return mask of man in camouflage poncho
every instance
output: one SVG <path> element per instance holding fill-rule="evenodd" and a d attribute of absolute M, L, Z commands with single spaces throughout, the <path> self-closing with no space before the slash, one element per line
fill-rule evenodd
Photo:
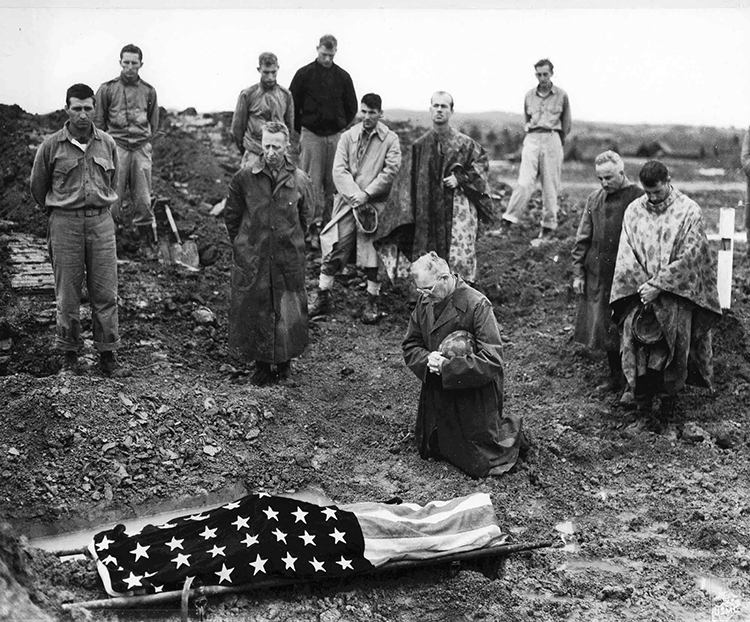
<path fill-rule="evenodd" d="M 470 284 L 476 282 L 476 266 L 475 243 L 479 219 L 490 224 L 494 217 L 487 176 L 489 168 L 487 153 L 476 141 L 452 128 L 450 124 L 454 103 L 450 93 L 438 91 L 431 98 L 432 129 L 416 140 L 405 155 L 384 210 L 380 217 L 375 247 L 379 252 L 390 277 L 406 272 L 398 266 L 399 257 L 406 258 L 405 266 L 425 252 L 434 251 L 449 263 L 454 271 Z"/>
<path fill-rule="evenodd" d="M 710 330 L 720 317 L 715 268 L 707 241 L 701 207 L 671 185 L 667 167 L 659 161 L 649 161 L 642 168 L 639 175 L 645 194 L 631 203 L 625 212 L 610 300 L 621 334 L 621 349 L 623 370 L 630 386 L 634 391 L 639 412 L 650 416 L 654 396 L 662 396 L 660 414 L 654 422 L 659 427 L 674 410 L 674 397 L 688 384 L 712 388 L 712 343 Z M 645 344 L 635 337 L 633 327 L 642 306 L 653 310 L 662 334 L 656 343 Z"/>

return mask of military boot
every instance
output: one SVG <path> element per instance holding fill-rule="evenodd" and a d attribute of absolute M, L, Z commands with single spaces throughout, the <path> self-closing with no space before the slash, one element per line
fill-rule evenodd
<path fill-rule="evenodd" d="M 323 290 L 318 288 L 315 293 L 315 297 L 308 307 L 308 315 L 310 318 L 325 315 L 331 312 L 332 304 L 330 290 L 325 289 Z"/>
<path fill-rule="evenodd" d="M 380 318 L 377 301 L 379 297 L 368 293 L 364 309 L 360 320 L 365 324 L 376 324 Z"/>

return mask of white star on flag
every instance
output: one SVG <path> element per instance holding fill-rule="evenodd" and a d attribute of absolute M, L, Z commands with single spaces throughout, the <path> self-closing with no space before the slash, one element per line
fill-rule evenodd
<path fill-rule="evenodd" d="M 141 582 L 142 576 L 137 576 L 131 571 L 129 577 L 122 579 L 128 585 L 128 589 L 132 589 L 133 587 L 140 586 Z"/>
<path fill-rule="evenodd" d="M 156 575 L 158 573 L 154 572 L 150 572 L 152 573 L 146 572 L 144 574 L 144 578 L 149 578 Z"/>
<path fill-rule="evenodd" d="M 135 563 L 142 557 L 149 559 L 149 555 L 148 555 L 147 551 L 151 546 L 144 546 L 137 542 L 135 549 L 130 552 L 135 555 Z"/>
<path fill-rule="evenodd" d="M 311 535 L 305 530 L 304 534 L 300 536 L 297 536 L 304 540 L 304 544 L 305 546 L 310 545 L 314 545 L 314 541 L 315 537 L 314 535 Z"/>
<path fill-rule="evenodd" d="M 248 547 L 258 543 L 258 537 L 247 533 L 244 540 L 240 542 L 243 543 Z"/>
<path fill-rule="evenodd" d="M 226 546 L 222 547 L 217 547 L 219 546 L 214 545 L 214 547 L 210 550 L 206 552 L 212 554 L 212 558 L 217 556 L 218 555 L 226 556 L 224 552 L 226 548 Z"/>
<path fill-rule="evenodd" d="M 341 543 L 346 543 L 345 540 L 345 533 L 341 532 L 336 528 L 335 528 L 333 533 L 329 535 L 334 539 L 334 543 L 343 542 Z"/>
<path fill-rule="evenodd" d="M 110 555 L 103 560 L 102 559 L 102 563 L 106 565 L 107 564 L 112 563 L 116 565 L 118 563 L 117 562 L 116 558 L 111 555 Z"/>
<path fill-rule="evenodd" d="M 215 538 L 217 529 L 218 528 L 210 529 L 206 526 L 204 530 L 204 531 L 199 534 L 201 536 L 205 539 L 207 540 L 208 539 Z"/>
<path fill-rule="evenodd" d="M 175 527 L 175 525 L 168 522 L 157 526 L 159 529 L 170 529 L 174 527 Z"/>
<path fill-rule="evenodd" d="M 259 498 L 268 497 L 270 498 L 271 495 L 269 493 L 265 492 L 259 492 L 258 495 Z"/>
<path fill-rule="evenodd" d="M 283 541 L 286 545 L 286 540 L 287 534 L 283 532 L 279 529 L 277 528 L 276 530 L 271 533 L 276 536 L 277 540 L 277 542 L 281 542 Z"/>
<path fill-rule="evenodd" d="M 326 522 L 330 519 L 336 519 L 336 510 L 332 508 L 323 508 L 323 512 L 326 516 Z"/>
<path fill-rule="evenodd" d="M 286 569 L 296 570 L 295 569 L 295 562 L 296 562 L 298 558 L 294 557 L 288 552 L 287 553 L 286 557 L 282 558 L 282 560 L 285 564 Z"/>
<path fill-rule="evenodd" d="M 200 521 L 205 520 L 209 518 L 209 515 L 199 514 L 195 515 L 188 516 L 188 520 L 196 521 Z"/>
<path fill-rule="evenodd" d="M 265 573 L 264 565 L 269 560 L 265 559 L 261 559 L 260 555 L 258 554 L 255 561 L 248 564 L 254 568 L 254 576 L 259 572 Z"/>
<path fill-rule="evenodd" d="M 188 559 L 191 556 L 188 554 L 177 554 L 179 555 L 175 558 L 170 561 L 177 563 L 176 569 L 178 569 L 183 565 L 190 566 Z"/>
<path fill-rule="evenodd" d="M 171 551 L 172 551 L 176 548 L 182 549 L 183 548 L 182 544 L 184 541 L 184 539 L 177 539 L 173 536 L 172 540 L 171 541 L 166 543 L 167 546 L 169 546 Z"/>
<path fill-rule="evenodd" d="M 342 570 L 348 569 L 346 568 L 354 570 L 353 569 L 353 568 L 351 560 L 347 560 L 342 556 L 340 560 L 334 563 L 341 565 Z"/>
<path fill-rule="evenodd" d="M 154 589 L 155 593 L 161 593 L 163 590 L 164 585 L 152 585 L 152 586 Z"/>
<path fill-rule="evenodd" d="M 213 573 L 219 576 L 219 584 L 225 580 L 231 584 L 230 576 L 234 569 L 235 568 L 231 568 L 227 569 L 225 564 L 222 564 L 222 568 L 220 571 Z"/>
<path fill-rule="evenodd" d="M 101 551 L 104 550 L 108 550 L 110 544 L 112 544 L 115 542 L 113 540 L 109 540 L 106 535 L 105 535 L 102 540 L 98 543 L 96 545 L 97 550 Z"/>
<path fill-rule="evenodd" d="M 230 510 L 236 509 L 240 506 L 239 502 L 236 501 L 223 506 L 223 509 Z"/>
<path fill-rule="evenodd" d="M 248 523 L 250 519 L 249 518 L 245 518 L 238 516 L 236 520 L 230 524 L 235 525 L 236 525 L 238 531 L 242 528 L 249 528 L 249 527 Z"/>
<path fill-rule="evenodd" d="M 296 512 L 292 512 L 292 515 L 295 516 L 295 524 L 300 521 L 306 524 L 306 520 L 305 518 L 308 513 L 304 511 L 299 507 L 298 506 Z"/>
<path fill-rule="evenodd" d="M 310 562 L 313 566 L 316 572 L 321 571 L 325 572 L 324 571 L 324 563 L 319 561 L 314 557 Z"/>
<path fill-rule="evenodd" d="M 266 515 L 269 521 L 273 519 L 278 520 L 277 515 L 278 517 L 278 512 L 274 510 L 269 506 L 267 509 L 263 510 L 263 511 Z"/>

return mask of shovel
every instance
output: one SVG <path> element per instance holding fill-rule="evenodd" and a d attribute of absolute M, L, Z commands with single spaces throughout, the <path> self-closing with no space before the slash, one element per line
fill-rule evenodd
<path fill-rule="evenodd" d="M 179 232 L 168 204 L 165 199 L 154 199 L 154 215 L 160 221 L 166 219 L 172 236 L 159 236 L 159 254 L 163 263 L 168 264 L 175 264 L 192 271 L 198 271 L 200 263 L 198 250 L 196 242 L 191 239 L 182 242 Z"/>

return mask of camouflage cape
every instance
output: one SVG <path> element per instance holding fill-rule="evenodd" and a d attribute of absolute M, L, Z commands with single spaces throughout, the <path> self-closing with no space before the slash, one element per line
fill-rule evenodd
<path fill-rule="evenodd" d="M 426 252 L 433 251 L 450 263 L 452 268 L 466 279 L 468 271 L 456 269 L 456 244 L 465 247 L 465 241 L 453 238 L 465 237 L 473 242 L 476 232 L 476 218 L 468 218 L 463 211 L 460 215 L 454 214 L 454 195 L 463 194 L 476 211 L 476 217 L 483 222 L 491 223 L 494 218 L 493 206 L 488 184 L 489 163 L 487 153 L 475 140 L 451 128 L 446 135 L 440 136 L 432 129 L 416 140 L 405 155 L 380 219 L 375 247 L 379 251 L 387 244 L 394 243 L 410 262 Z M 452 174 L 456 175 L 460 188 L 455 191 L 445 186 L 442 180 Z M 462 248 L 460 261 L 464 262 L 464 254 L 474 256 L 473 243 L 469 243 L 470 248 Z M 463 219 L 462 223 L 454 223 L 455 218 Z M 454 261 L 450 262 L 453 249 Z M 471 226 L 473 231 L 463 230 Z"/>
<path fill-rule="evenodd" d="M 664 391 L 673 396 L 687 384 L 712 388 L 712 346 L 710 329 L 721 317 L 716 281 L 716 271 L 706 236 L 702 212 L 698 204 L 674 188 L 666 200 L 658 205 L 651 204 L 645 195 L 632 202 L 625 211 L 610 300 L 615 320 L 621 328 L 621 346 L 623 370 L 631 387 L 635 387 L 636 376 L 644 376 L 647 368 L 663 371 Z M 638 287 L 646 281 L 663 291 L 652 304 L 665 338 L 661 346 L 647 348 L 637 343 L 632 333 L 632 321 L 640 305 Z"/>

